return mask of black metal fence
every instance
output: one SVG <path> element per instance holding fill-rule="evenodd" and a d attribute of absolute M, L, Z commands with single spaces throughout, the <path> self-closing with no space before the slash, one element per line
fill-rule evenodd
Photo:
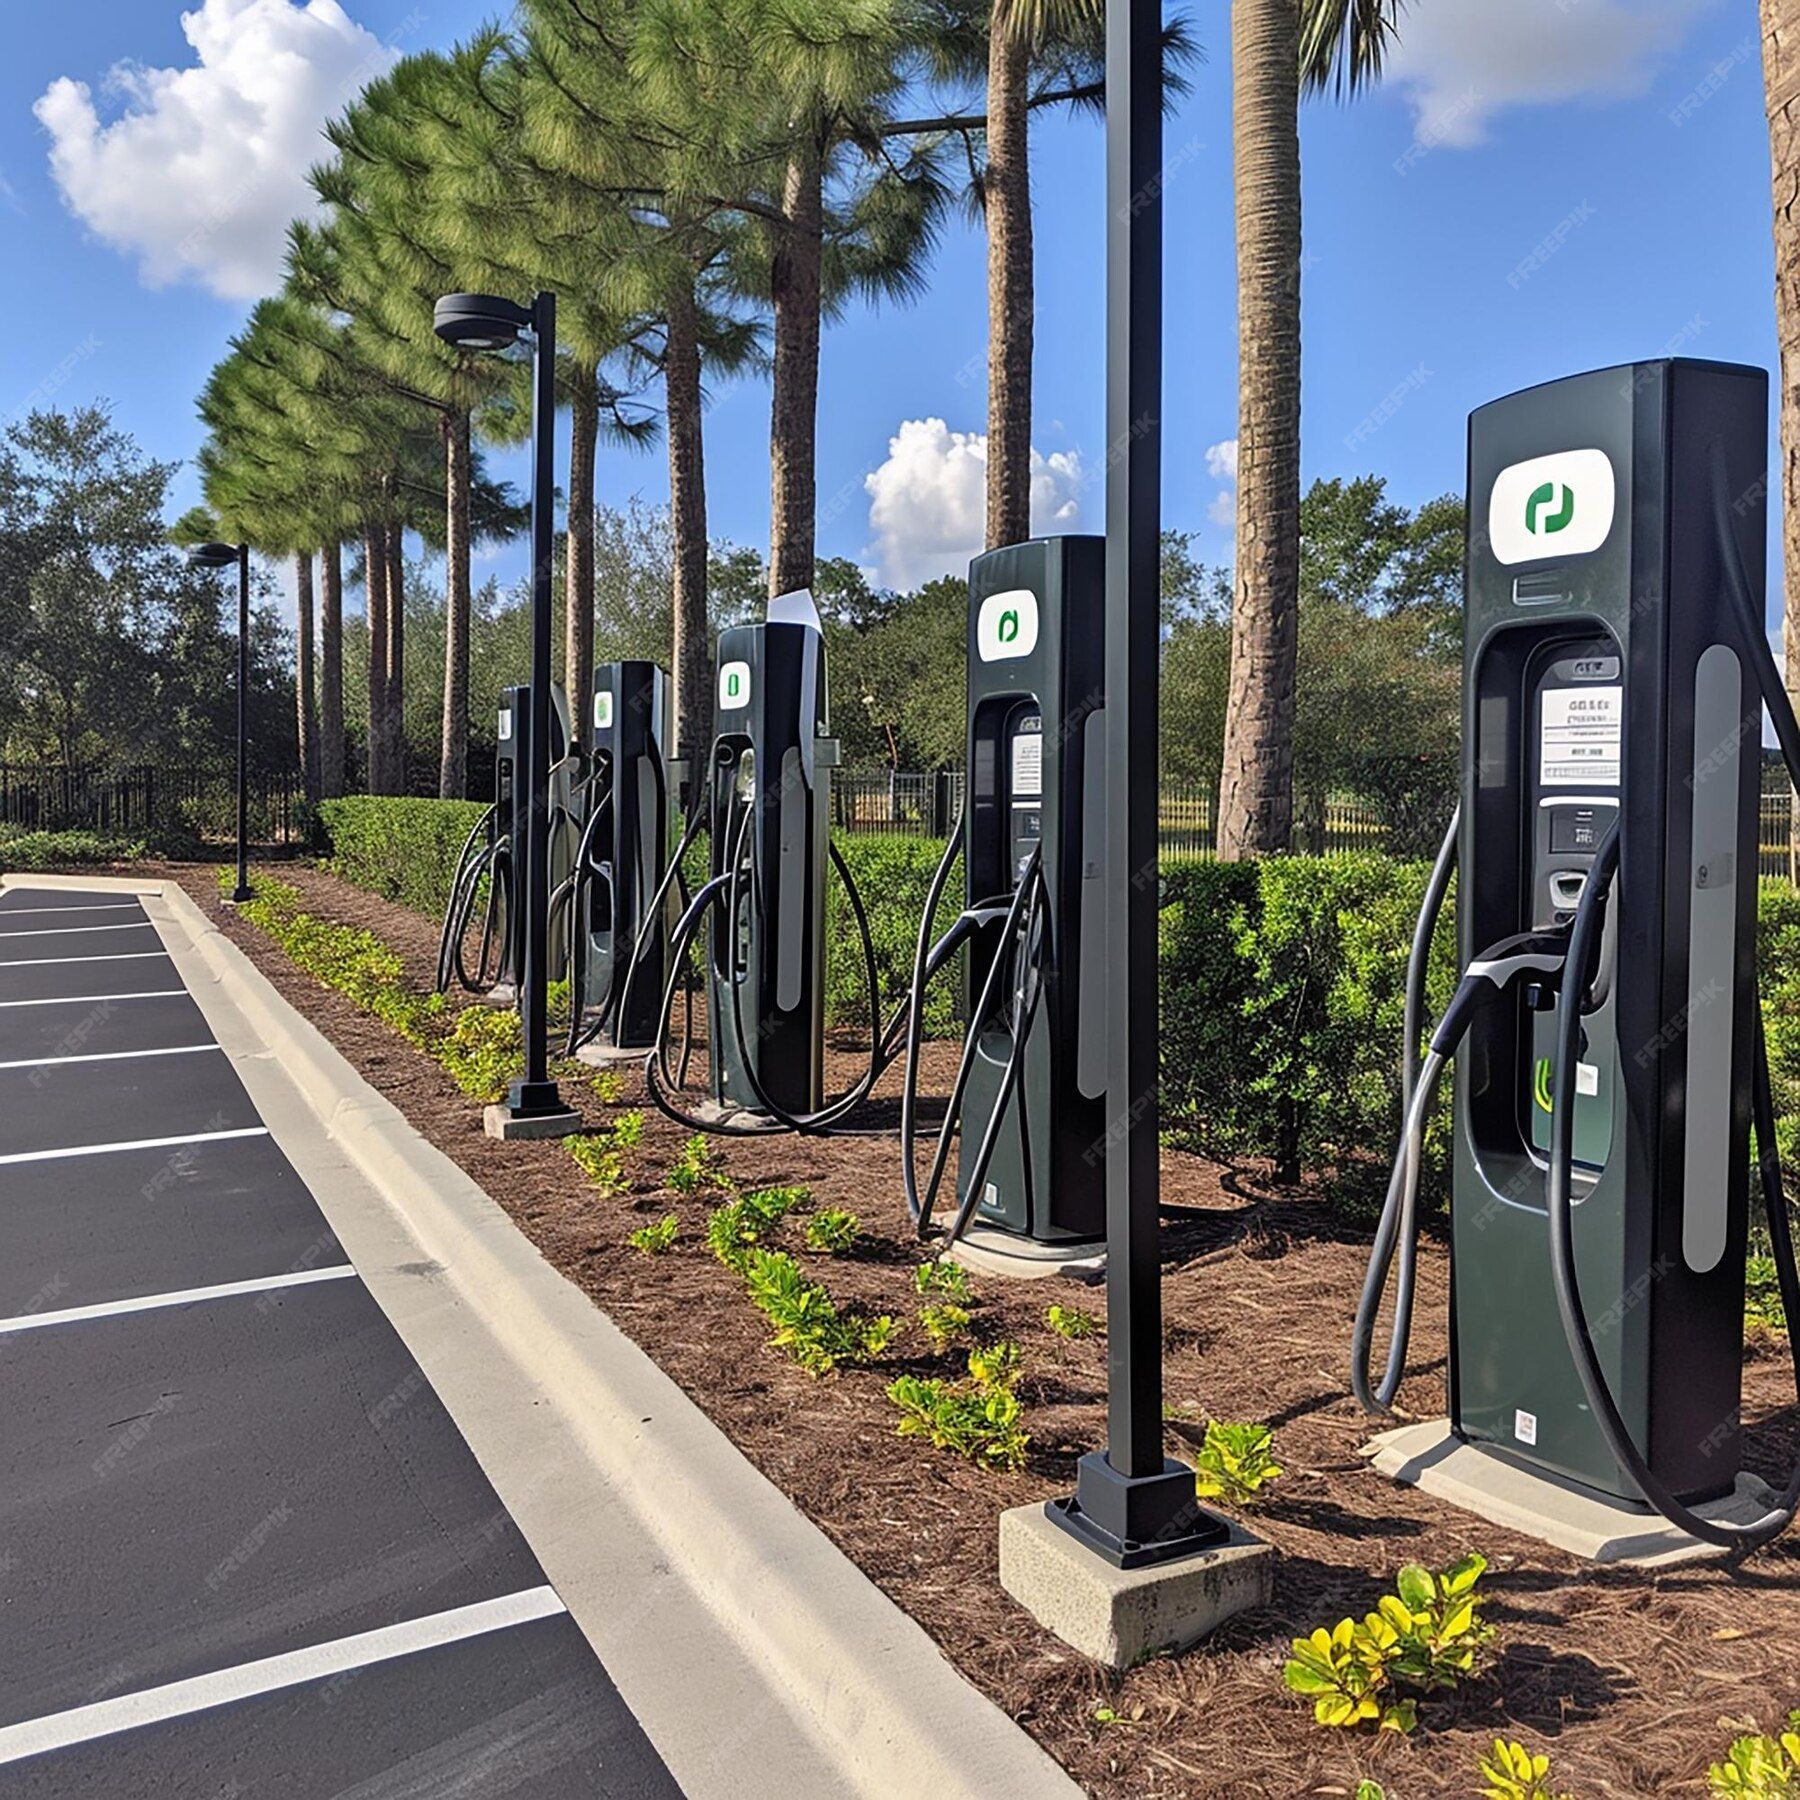
<path fill-rule="evenodd" d="M 235 771 L 231 768 L 132 766 L 116 767 L 0 766 L 0 826 L 20 831 L 86 831 L 177 846 L 185 842 L 224 843 L 235 834 Z M 303 835 L 303 790 L 297 772 L 251 770 L 247 783 L 249 823 L 252 839 L 266 845 L 289 846 Z"/>

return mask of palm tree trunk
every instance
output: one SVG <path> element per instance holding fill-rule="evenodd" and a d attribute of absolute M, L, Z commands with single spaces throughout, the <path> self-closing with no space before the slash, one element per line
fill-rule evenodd
<path fill-rule="evenodd" d="M 691 283 L 674 290 L 668 308 L 665 362 L 666 422 L 670 471 L 670 500 L 673 547 L 673 646 L 675 745 L 696 776 L 705 773 L 701 765 L 711 738 L 712 721 L 708 597 L 708 548 L 701 377 L 697 298 Z"/>
<path fill-rule="evenodd" d="M 572 747 L 579 745 L 588 734 L 594 659 L 596 461 L 601 388 L 597 368 L 577 361 L 571 375 L 571 438 L 565 578 L 565 669 L 571 705 Z"/>
<path fill-rule="evenodd" d="M 1765 89 L 1772 163 L 1777 331 L 1780 350 L 1779 408 L 1786 587 L 1784 602 L 1785 680 L 1790 694 L 1800 695 L 1800 0 L 1761 0 Z M 1800 868 L 1800 802 L 1791 806 L 1790 868 Z"/>
<path fill-rule="evenodd" d="M 466 795 L 469 722 L 469 672 L 471 593 L 470 493 L 472 460 L 469 413 L 459 410 L 447 416 L 444 427 L 446 458 L 446 613 L 442 727 L 438 791 L 441 798 L 462 799 Z"/>
<path fill-rule="evenodd" d="M 342 635 L 343 580 L 341 543 L 332 542 L 321 553 L 320 686 L 320 790 L 323 798 L 341 797 L 345 788 Z"/>
<path fill-rule="evenodd" d="M 364 545 L 365 579 L 365 610 L 368 625 L 366 787 L 371 795 L 386 793 L 384 778 L 387 735 L 386 672 L 387 626 L 385 533 L 382 525 L 372 522 L 365 526 Z"/>
<path fill-rule="evenodd" d="M 1295 0 L 1234 0 L 1232 11 L 1234 142 L 1239 302 L 1240 395 L 1236 567 L 1231 659 L 1219 815 L 1219 854 L 1225 861 L 1280 853 L 1290 842 L 1292 818 L 1293 725 L 1298 606 L 1301 202 L 1298 121 L 1299 10 Z"/>
<path fill-rule="evenodd" d="M 388 785 L 384 791 L 398 795 L 409 792 L 408 747 L 405 731 L 404 638 L 404 527 L 397 522 L 386 527 L 384 544 L 387 561 L 387 581 L 385 682 L 388 734 L 384 751 L 384 771 Z"/>
<path fill-rule="evenodd" d="M 320 796 L 315 688 L 313 555 L 309 550 L 295 554 L 297 605 L 296 645 L 296 742 L 304 794 L 309 802 L 316 802 Z"/>
<path fill-rule="evenodd" d="M 771 597 L 810 587 L 814 576 L 816 495 L 816 428 L 822 308 L 822 154 L 810 141 L 794 152 L 787 165 L 782 204 L 783 221 L 772 270 L 774 334 L 771 433 L 772 500 L 769 587 Z"/>
<path fill-rule="evenodd" d="M 989 548 L 1022 542 L 1030 536 L 1033 327 L 1033 229 L 1030 192 L 1027 97 L 1031 47 L 1029 34 L 1009 0 L 995 0 L 990 29 L 987 86 L 987 163 L 984 193 L 988 254 L 988 435 L 986 477 L 986 541 Z"/>

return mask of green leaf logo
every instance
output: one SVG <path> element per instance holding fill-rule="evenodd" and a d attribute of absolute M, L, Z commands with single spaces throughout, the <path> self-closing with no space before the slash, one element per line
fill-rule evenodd
<path fill-rule="evenodd" d="M 736 672 L 728 673 L 727 679 L 726 690 L 729 697 L 735 698 L 741 693 L 741 678 Z"/>
<path fill-rule="evenodd" d="M 1575 497 L 1573 488 L 1567 484 L 1548 481 L 1534 490 L 1527 501 L 1525 520 L 1527 530 L 1532 536 L 1561 532 L 1571 524 L 1575 515 Z M 1560 508 L 1547 517 L 1539 518 L 1545 509 L 1557 504 L 1560 490 Z"/>
<path fill-rule="evenodd" d="M 1018 639 L 1020 628 L 1020 618 L 1016 609 L 1009 609 L 1003 613 L 999 621 L 997 636 L 1000 643 L 1011 643 Z"/>

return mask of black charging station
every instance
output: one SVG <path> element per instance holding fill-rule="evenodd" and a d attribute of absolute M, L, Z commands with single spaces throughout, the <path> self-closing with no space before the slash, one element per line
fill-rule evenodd
<path fill-rule="evenodd" d="M 971 565 L 969 583 L 967 788 L 963 824 L 966 906 L 983 920 L 970 937 L 965 982 L 968 1019 L 978 1022 L 964 1101 L 958 1178 L 960 1211 L 980 1181 L 970 1218 L 982 1225 L 1044 1244 L 1091 1244 L 1105 1236 L 1106 1055 L 1105 988 L 1108 966 L 1102 881 L 1104 801 L 1104 539 L 1068 535 L 988 551 Z M 1007 916 L 1024 881 L 1036 883 L 1030 905 Z M 1022 1056 L 1008 1078 L 1015 1037 L 1023 1029 Z M 986 1162 L 979 1153 L 1000 1114 Z"/>
<path fill-rule="evenodd" d="M 667 673 L 651 661 L 625 660 L 597 667 L 590 698 L 588 769 L 577 810 L 581 830 L 574 865 L 570 965 L 576 1012 L 570 1036 L 578 1058 L 596 1063 L 644 1055 L 654 1043 L 665 974 L 669 919 L 666 902 L 672 808 L 671 777 L 666 751 L 670 699 Z"/>
<path fill-rule="evenodd" d="M 1765 531 L 1767 380 L 1760 370 L 1670 359 L 1555 381 L 1482 407 L 1471 417 L 1459 946 L 1465 964 L 1500 939 L 1569 924 L 1603 834 L 1618 821 L 1619 864 L 1598 971 L 1584 1001 L 1573 1127 L 1575 1254 L 1600 1359 L 1634 1440 L 1667 1487 L 1689 1502 L 1728 1492 L 1737 1474 L 1752 1062 L 1761 707 L 1728 613 L 1708 458 L 1723 456 L 1734 504 L 1731 525 L 1761 613 Z M 1453 1141 L 1451 1419 L 1462 1438 L 1627 1500 L 1640 1497 L 1596 1431 L 1558 1314 L 1547 1245 L 1545 1197 L 1555 1037 L 1549 996 L 1528 986 L 1484 1002 L 1459 1060 Z"/>
<path fill-rule="evenodd" d="M 830 780 L 841 751 L 829 734 L 828 682 L 823 634 L 809 595 L 772 601 L 766 621 L 726 628 L 717 646 L 715 721 L 710 777 L 711 874 L 724 885 L 724 904 L 713 908 L 706 953 L 711 1098 L 720 1114 L 782 1112 L 798 1116 L 817 1114 L 824 1099 L 825 886 L 829 864 Z"/>

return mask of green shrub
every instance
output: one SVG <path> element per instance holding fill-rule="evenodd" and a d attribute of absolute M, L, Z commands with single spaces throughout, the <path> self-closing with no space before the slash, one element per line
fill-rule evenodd
<path fill-rule="evenodd" d="M 524 1053 L 521 1023 L 516 1012 L 471 1004 L 457 1013 L 455 1025 L 439 1046 L 439 1060 L 464 1092 L 484 1104 L 500 1101 L 513 1077 L 524 1072 Z"/>
<path fill-rule="evenodd" d="M 1242 1506 L 1256 1504 L 1263 1488 L 1285 1473 L 1273 1458 L 1273 1432 L 1267 1426 L 1251 1423 L 1229 1423 L 1209 1421 L 1201 1447 L 1194 1458 L 1199 1498 L 1224 1500 L 1228 1504 Z"/>
<path fill-rule="evenodd" d="M 840 1254 L 852 1248 L 860 1235 L 860 1220 L 854 1212 L 828 1209 L 820 1212 L 807 1221 L 804 1237 L 808 1249 L 823 1254 Z"/>
<path fill-rule="evenodd" d="M 776 1329 L 771 1344 L 786 1351 L 800 1366 L 816 1376 L 832 1373 L 842 1364 L 871 1361 L 886 1349 L 898 1328 L 892 1317 L 868 1317 L 840 1312 L 825 1288 L 805 1275 L 791 1257 L 781 1251 L 751 1250 L 742 1269 L 750 1299 Z"/>
<path fill-rule="evenodd" d="M 672 1248 L 679 1236 L 679 1217 L 671 1213 L 658 1221 L 630 1233 L 627 1241 L 634 1250 L 646 1255 L 662 1255 Z"/>
<path fill-rule="evenodd" d="M 708 1245 L 720 1262 L 740 1275 L 746 1272 L 751 1254 L 765 1243 L 786 1216 L 808 1199 L 807 1190 L 795 1187 L 771 1187 L 740 1196 L 713 1210 L 707 1222 Z"/>
<path fill-rule="evenodd" d="M 81 830 L 57 831 L 24 831 L 15 826 L 0 827 L 0 868 L 12 872 L 37 872 L 73 865 L 105 864 L 140 860 L 148 854 L 147 845 L 141 840 Z"/>
<path fill-rule="evenodd" d="M 1482 1620 L 1479 1581 L 1488 1563 L 1473 1553 L 1438 1574 L 1410 1564 L 1396 1578 L 1396 1589 L 1360 1622 L 1346 1617 L 1330 1630 L 1320 1628 L 1294 1642 L 1283 1676 L 1288 1689 L 1313 1700 L 1316 1721 L 1328 1727 L 1353 1727 L 1372 1722 L 1384 1730 L 1409 1733 L 1417 1722 L 1417 1696 L 1455 1687 L 1479 1670 L 1495 1630 Z"/>
<path fill-rule="evenodd" d="M 946 1261 L 930 1260 L 918 1265 L 915 1271 L 915 1287 L 920 1296 L 941 1295 L 959 1304 L 967 1304 L 972 1297 L 966 1272 L 960 1265 Z"/>
<path fill-rule="evenodd" d="M 486 808 L 484 803 L 409 797 L 354 796 L 320 802 L 318 812 L 331 870 L 346 881 L 435 918 L 443 915 L 459 850 Z"/>
<path fill-rule="evenodd" d="M 935 1350 L 941 1352 L 969 1330 L 973 1318 L 967 1309 L 954 1303 L 945 1302 L 924 1306 L 919 1312 L 918 1321 Z"/>
<path fill-rule="evenodd" d="M 1282 1179 L 1298 1179 L 1304 1171 L 1331 1174 L 1336 1195 L 1347 1204 L 1364 1203 L 1381 1178 L 1400 1124 L 1398 1066 L 1406 963 L 1427 867 L 1359 854 L 1326 858 L 1279 857 L 1252 865 L 1189 864 L 1169 871 L 1163 920 L 1162 1088 L 1166 1123 L 1178 1137 L 1213 1154 L 1267 1156 Z M 1429 1005 L 1434 1015 L 1448 1002 L 1455 978 L 1454 919 L 1446 907 L 1432 968 Z M 1428 1168 L 1442 1166 L 1442 1124 L 1428 1142 Z M 1448 1086 L 1439 1114 L 1447 1119 Z"/>
<path fill-rule="evenodd" d="M 909 836 L 839 834 L 836 841 L 867 909 L 885 1025 L 903 1000 L 911 980 L 919 924 L 932 877 L 944 853 L 944 840 Z M 835 872 L 828 888 L 827 913 L 828 970 L 826 994 L 826 1019 L 833 1027 L 865 1028 L 869 1017 L 865 964 L 851 909 Z M 935 978 L 927 995 L 925 1030 L 928 1037 L 954 1034 L 961 1013 L 960 956 Z M 964 907 L 964 879 L 960 863 L 949 879 L 936 916 L 933 941 L 952 925 Z"/>
<path fill-rule="evenodd" d="M 1732 1743 L 1726 1762 L 1710 1767 L 1708 1779 L 1709 1793 L 1724 1800 L 1783 1800 L 1800 1794 L 1800 1710 L 1789 1714 L 1787 1730 L 1778 1736 L 1755 1734 L 1741 1736 Z"/>
<path fill-rule="evenodd" d="M 1099 1317 L 1080 1309 L 1065 1307 L 1058 1303 L 1052 1303 L 1046 1310 L 1046 1323 L 1055 1334 L 1070 1341 L 1078 1341 L 1095 1335 L 1103 1329 Z"/>
<path fill-rule="evenodd" d="M 625 1155 L 641 1144 L 644 1120 L 641 1111 L 620 1114 L 606 1132 L 572 1136 L 565 1140 L 569 1153 L 601 1193 L 610 1196 L 627 1191 L 630 1185 L 627 1175 Z"/>
<path fill-rule="evenodd" d="M 704 1191 L 729 1189 L 730 1183 L 721 1154 L 705 1135 L 696 1133 L 686 1141 L 667 1175 L 667 1185 L 674 1191 L 688 1197 L 693 1197 Z"/>
<path fill-rule="evenodd" d="M 927 1440 L 933 1447 L 948 1449 L 971 1460 L 1016 1471 L 1023 1467 L 1030 1439 L 1023 1427 L 1023 1412 L 1015 1391 L 1023 1361 L 1016 1345 L 1005 1343 L 969 1352 L 967 1380 L 956 1382 L 903 1376 L 889 1385 L 888 1398 L 901 1412 L 897 1435 Z"/>
<path fill-rule="evenodd" d="M 1547 1755 L 1532 1752 L 1515 1741 L 1495 1739 L 1490 1754 L 1480 1760 L 1478 1771 L 1483 1781 L 1482 1800 L 1571 1800 L 1570 1796 L 1553 1788 L 1550 1760 Z"/>

